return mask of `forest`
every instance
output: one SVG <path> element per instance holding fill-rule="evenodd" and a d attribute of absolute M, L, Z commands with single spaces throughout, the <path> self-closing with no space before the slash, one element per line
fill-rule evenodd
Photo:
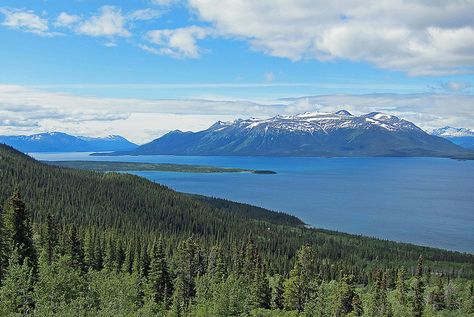
<path fill-rule="evenodd" d="M 214 198 L 183 194 L 136 176 L 124 174 L 83 171 L 43 164 L 7 146 L 0 145 L 0 202 L 4 203 L 0 213 L 0 316 L 374 316 L 474 316 L 474 255 L 406 244 L 324 230 L 308 228 L 296 217 L 251 206 Z"/>

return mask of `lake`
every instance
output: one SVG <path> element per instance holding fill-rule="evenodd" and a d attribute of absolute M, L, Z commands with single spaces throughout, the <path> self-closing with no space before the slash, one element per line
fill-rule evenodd
<path fill-rule="evenodd" d="M 265 175 L 246 173 L 224 173 L 208 174 L 161 172 L 132 172 L 181 192 L 202 194 L 251 204 L 295 215 L 308 224 L 317 227 L 393 240 L 474 253 L 474 161 L 461 161 L 437 158 L 325 158 L 245 157 L 142 156 L 92 157 L 85 153 L 29 153 L 39 160 L 90 160 L 193 164 L 277 171 L 276 175 Z"/>

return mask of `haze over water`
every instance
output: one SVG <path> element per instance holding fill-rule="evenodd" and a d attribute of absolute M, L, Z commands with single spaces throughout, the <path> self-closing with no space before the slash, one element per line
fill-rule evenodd
<path fill-rule="evenodd" d="M 168 186 L 178 191 L 200 194 L 233 200 L 293 214 L 312 226 L 393 240 L 474 253 L 474 161 L 461 161 L 433 158 L 296 158 L 274 157 L 191 157 L 179 156 L 91 157 L 84 153 L 32 153 L 35 158 L 43 160 L 97 160 L 172 163 L 193 164 L 254 169 L 267 169 L 276 171 L 277 175 L 262 175 L 246 173 L 233 173 L 211 174 L 156 172 L 133 172 L 139 175 Z"/>

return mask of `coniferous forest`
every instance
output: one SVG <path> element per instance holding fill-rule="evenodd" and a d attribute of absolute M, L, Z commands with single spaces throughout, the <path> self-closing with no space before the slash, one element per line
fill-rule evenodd
<path fill-rule="evenodd" d="M 474 316 L 474 255 L 436 249 L 323 230 L 308 228 L 296 217 L 226 200 L 182 194 L 139 177 L 126 174 L 81 171 L 45 165 L 7 146 L 0 145 L 0 200 L 2 204 L 0 222 L 0 316 L 321 316 Z"/>

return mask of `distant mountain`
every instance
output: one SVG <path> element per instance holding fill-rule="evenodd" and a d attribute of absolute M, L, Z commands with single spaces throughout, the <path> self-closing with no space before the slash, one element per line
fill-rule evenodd
<path fill-rule="evenodd" d="M 463 128 L 458 128 L 446 126 L 446 127 L 436 129 L 430 132 L 431 134 L 437 136 L 442 137 L 449 140 L 455 144 L 468 149 L 474 150 L 474 130 L 467 129 Z"/>
<path fill-rule="evenodd" d="M 173 131 L 149 143 L 143 145 L 132 151 L 124 151 L 112 153 L 112 155 L 121 155 L 125 154 L 136 155 L 166 154 L 173 155 L 231 155 L 254 156 L 444 156 L 470 156 L 474 154 L 442 138 L 428 134 L 412 123 L 391 115 L 375 112 L 359 116 L 354 116 L 347 111 L 342 110 L 335 113 L 312 113 L 308 112 L 292 116 L 278 116 L 267 119 L 240 119 L 230 122 L 217 122 L 206 130 L 198 132 L 191 132 Z"/>
<path fill-rule="evenodd" d="M 26 136 L 27 135 L 11 136 L 0 136 L 0 143 L 4 143 L 13 147 L 23 152 L 72 152 L 105 151 L 124 151 L 136 149 L 137 145 L 120 136 L 115 135 L 102 138 L 98 138 L 78 136 L 74 136 L 60 132 L 52 132 L 48 133 L 43 133 Z"/>

